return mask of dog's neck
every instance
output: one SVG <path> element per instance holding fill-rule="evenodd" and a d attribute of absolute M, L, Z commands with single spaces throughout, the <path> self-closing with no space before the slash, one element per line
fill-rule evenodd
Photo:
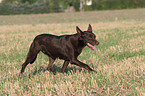
<path fill-rule="evenodd" d="M 76 42 L 75 43 L 79 42 L 78 43 L 77 45 L 78 47 L 79 48 L 82 50 L 86 45 L 83 41 L 84 40 L 81 40 L 78 34 L 74 35 L 76 36 Z"/>

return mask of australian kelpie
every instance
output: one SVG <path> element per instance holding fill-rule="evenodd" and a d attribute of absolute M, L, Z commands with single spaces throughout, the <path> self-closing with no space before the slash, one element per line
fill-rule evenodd
<path fill-rule="evenodd" d="M 87 65 L 79 61 L 77 58 L 80 54 L 81 53 L 83 48 L 86 46 L 90 47 L 91 49 L 96 50 L 96 46 L 95 48 L 94 45 L 98 45 L 99 43 L 96 39 L 96 37 L 94 33 L 92 32 L 92 28 L 90 23 L 87 31 L 81 31 L 79 27 L 77 25 L 76 28 L 77 33 L 72 35 L 63 35 L 59 36 L 48 34 L 41 34 L 37 36 L 36 36 L 31 45 L 25 61 L 22 66 L 21 73 L 23 73 L 26 67 L 29 63 L 32 64 L 35 60 L 37 57 L 37 55 L 40 51 L 47 55 L 49 58 L 49 64 L 47 68 L 47 70 L 52 71 L 52 65 L 54 62 L 56 58 L 63 59 L 64 61 L 63 66 L 61 71 L 64 72 L 67 67 L 69 63 L 82 67 L 88 70 L 89 71 L 95 71 Z"/>

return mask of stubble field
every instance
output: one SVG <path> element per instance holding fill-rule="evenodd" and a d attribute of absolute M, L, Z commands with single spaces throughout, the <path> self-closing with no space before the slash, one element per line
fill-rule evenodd
<path fill-rule="evenodd" d="M 0 96 L 55 96 L 53 95 L 60 96 L 91 96 L 102 96 L 107 95 L 111 96 L 116 95 L 141 96 L 145 96 L 145 13 L 145 9 L 132 9 L 130 10 L 101 11 L 86 12 L 78 13 L 56 13 L 52 14 L 22 15 L 0 16 Z M 91 24 L 93 28 L 93 32 L 97 35 L 97 39 L 100 43 L 99 46 L 96 46 L 97 50 L 96 52 L 87 47 L 85 47 L 82 53 L 79 57 L 79 60 L 87 64 L 97 71 L 97 73 L 90 73 L 84 69 L 70 64 L 64 74 L 61 73 L 61 69 L 63 61 L 58 59 L 55 63 L 53 67 L 56 73 L 56 76 L 46 70 L 48 63 L 48 57 L 41 53 L 38 56 L 34 64 L 27 66 L 23 77 L 18 79 L 21 66 L 25 59 L 30 45 L 34 37 L 39 34 L 44 33 L 54 34 L 58 35 L 65 34 L 72 34 L 76 33 L 75 28 L 77 25 L 83 30 L 87 30 L 88 24 Z"/>

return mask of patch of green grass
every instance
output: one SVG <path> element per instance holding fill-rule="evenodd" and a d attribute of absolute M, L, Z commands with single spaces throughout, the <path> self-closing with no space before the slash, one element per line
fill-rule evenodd
<path fill-rule="evenodd" d="M 135 51 L 131 52 L 127 51 L 123 52 L 118 53 L 120 52 L 116 53 L 110 53 L 106 56 L 110 58 L 108 59 L 113 59 L 118 61 L 123 59 L 127 59 L 133 57 L 138 57 L 136 56 L 140 55 L 138 56 L 145 55 L 145 51 L 143 50 L 139 50 L 141 51 Z"/>

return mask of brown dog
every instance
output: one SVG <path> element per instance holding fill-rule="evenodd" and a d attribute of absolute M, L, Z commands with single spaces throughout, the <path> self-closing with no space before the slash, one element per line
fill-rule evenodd
<path fill-rule="evenodd" d="M 52 65 L 56 58 L 63 59 L 64 61 L 63 67 L 62 68 L 62 72 L 64 72 L 69 63 L 74 64 L 78 66 L 82 67 L 88 70 L 89 71 L 95 71 L 92 69 L 87 65 L 79 61 L 77 58 L 80 54 L 81 53 L 83 48 L 86 46 L 90 47 L 91 49 L 96 50 L 96 47 L 95 49 L 94 45 L 98 45 L 100 43 L 94 38 L 96 38 L 95 34 L 92 32 L 92 28 L 90 23 L 87 31 L 82 31 L 78 28 L 80 27 L 76 27 L 77 34 L 69 35 L 63 35 L 59 36 L 48 34 L 41 34 L 37 36 L 36 36 L 31 45 L 25 61 L 22 66 L 21 73 L 23 73 L 26 67 L 29 63 L 32 64 L 35 60 L 37 58 L 37 54 L 41 51 L 49 57 L 49 64 L 47 68 L 50 71 L 52 71 Z"/>

